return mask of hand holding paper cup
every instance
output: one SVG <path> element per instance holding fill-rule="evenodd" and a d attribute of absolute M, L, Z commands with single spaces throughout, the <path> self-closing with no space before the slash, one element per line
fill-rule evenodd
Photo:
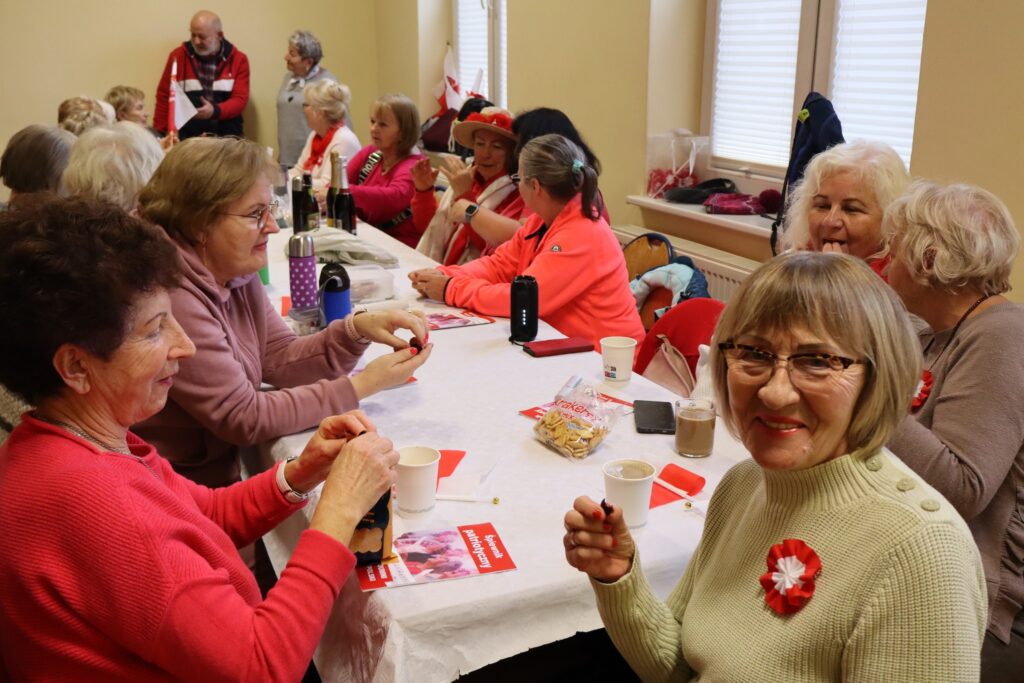
<path fill-rule="evenodd" d="M 622 509 L 625 522 L 630 529 L 646 525 L 656 470 L 652 464 L 645 461 L 633 459 L 620 459 L 605 464 L 603 470 L 604 474 L 606 501 Z"/>
<path fill-rule="evenodd" d="M 398 513 L 404 517 L 429 511 L 435 507 L 440 452 L 433 448 L 422 446 L 408 446 L 398 449 L 399 461 L 397 467 L 396 490 Z"/>

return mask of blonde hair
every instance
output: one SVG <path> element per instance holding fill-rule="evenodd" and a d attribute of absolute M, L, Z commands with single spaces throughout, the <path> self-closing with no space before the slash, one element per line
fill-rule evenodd
<path fill-rule="evenodd" d="M 230 137 L 225 138 L 200 137 L 186 139 L 173 147 L 139 196 L 140 215 L 163 228 L 171 236 L 195 245 L 201 234 L 208 232 L 218 221 L 218 213 L 250 191 L 260 179 L 274 180 L 278 169 L 262 146 L 253 141 Z"/>
<path fill-rule="evenodd" d="M 857 140 L 837 145 L 813 157 L 807 166 L 803 177 L 790 196 L 785 218 L 785 230 L 782 243 L 785 250 L 806 250 L 810 241 L 809 216 L 813 199 L 819 192 L 826 179 L 835 175 L 849 173 L 866 185 L 883 211 L 893 201 L 899 196 L 910 182 L 910 176 L 902 159 L 892 147 L 884 143 Z"/>
<path fill-rule="evenodd" d="M 921 375 L 921 352 L 909 319 L 899 298 L 862 260 L 846 255 L 796 251 L 777 257 L 760 267 L 743 282 L 722 314 L 713 337 L 710 361 L 714 374 L 716 396 L 727 427 L 735 436 L 737 428 L 730 406 L 726 360 L 717 345 L 747 334 L 760 334 L 802 328 L 820 337 L 832 340 L 857 358 L 867 360 L 865 381 L 854 408 L 847 435 L 850 452 L 870 455 L 887 443 L 898 424 L 907 414 L 913 394 Z"/>
<path fill-rule="evenodd" d="M 136 208 L 139 194 L 164 159 L 163 151 L 152 134 L 140 125 L 129 121 L 123 121 L 116 124 L 95 127 L 82 134 L 74 145 L 64 176 L 65 188 L 69 194 L 78 194 L 108 201 L 117 205 L 129 212 Z"/>
<path fill-rule="evenodd" d="M 67 99 L 58 106 L 58 126 L 70 132 L 76 136 L 95 126 L 111 123 L 100 102 L 89 97 L 80 96 Z"/>
<path fill-rule="evenodd" d="M 132 86 L 119 85 L 112 88 L 106 95 L 104 99 L 114 108 L 117 119 L 120 120 L 123 114 L 127 112 L 136 102 L 141 102 L 145 100 L 145 95 L 143 91 Z"/>
<path fill-rule="evenodd" d="M 303 92 L 305 100 L 316 110 L 322 112 L 331 124 L 336 124 L 342 121 L 346 115 L 351 98 L 351 92 L 348 86 L 329 79 L 321 79 L 305 85 Z"/>
<path fill-rule="evenodd" d="M 912 184 L 905 194 L 887 208 L 883 222 L 883 234 L 891 247 L 891 255 L 903 264 L 912 278 L 920 284 L 953 292 L 960 289 L 974 290 L 986 294 L 999 294 L 1011 290 L 1009 277 L 1020 246 L 1020 238 L 1011 215 L 1005 204 L 992 193 L 979 187 L 966 184 L 943 185 L 923 180 Z"/>
<path fill-rule="evenodd" d="M 382 95 L 374 103 L 371 111 L 376 118 L 381 110 L 386 110 L 391 112 L 395 118 L 400 132 L 400 136 L 398 144 L 400 155 L 404 156 L 409 155 L 418 142 L 420 135 L 420 120 L 418 110 L 414 102 L 405 95 L 398 93 Z"/>

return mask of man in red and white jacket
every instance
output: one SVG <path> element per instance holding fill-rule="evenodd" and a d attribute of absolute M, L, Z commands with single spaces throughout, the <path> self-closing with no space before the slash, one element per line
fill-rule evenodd
<path fill-rule="evenodd" d="M 180 139 L 208 134 L 218 136 L 243 136 L 243 111 L 249 99 L 249 64 L 247 56 L 224 38 L 220 18 L 214 13 L 204 10 L 194 14 L 190 24 L 190 40 L 179 46 L 170 53 L 157 89 L 154 127 L 163 134 L 168 132 L 168 101 L 172 64 L 177 62 L 177 77 L 198 113 L 177 132 Z"/>

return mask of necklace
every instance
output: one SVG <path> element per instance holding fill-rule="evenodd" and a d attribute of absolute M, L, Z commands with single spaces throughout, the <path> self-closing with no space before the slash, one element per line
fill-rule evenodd
<path fill-rule="evenodd" d="M 980 297 L 967 309 L 954 326 L 950 335 L 940 352 L 924 370 L 911 404 L 911 412 L 916 412 L 924 405 L 930 395 L 934 382 L 934 377 L 931 370 L 941 358 L 955 337 L 961 325 L 978 306 L 993 295 L 991 292 Z M 935 340 L 934 334 L 922 354 L 926 357 Z"/>
<path fill-rule="evenodd" d="M 124 455 L 133 456 L 127 446 L 120 446 L 108 444 L 94 437 L 75 425 L 70 423 L 45 417 L 36 412 L 35 417 L 40 420 L 61 428 L 102 448 L 102 449 Z"/>
<path fill-rule="evenodd" d="M 970 305 L 958 320 L 954 326 L 950 335 L 942 349 L 932 362 L 928 366 L 929 371 L 933 367 L 946 351 L 955 337 L 960 327 L 972 312 L 982 303 L 995 294 L 993 293 L 988 293 L 983 295 Z M 934 335 L 925 348 L 924 353 L 926 357 L 935 339 Z"/>

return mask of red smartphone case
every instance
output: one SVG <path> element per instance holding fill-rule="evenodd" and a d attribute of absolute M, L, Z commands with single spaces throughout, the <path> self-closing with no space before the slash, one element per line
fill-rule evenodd
<path fill-rule="evenodd" d="M 539 357 L 576 353 L 595 350 L 592 341 L 579 337 L 570 337 L 568 338 L 528 342 L 523 345 L 524 351 L 532 356 Z"/>

